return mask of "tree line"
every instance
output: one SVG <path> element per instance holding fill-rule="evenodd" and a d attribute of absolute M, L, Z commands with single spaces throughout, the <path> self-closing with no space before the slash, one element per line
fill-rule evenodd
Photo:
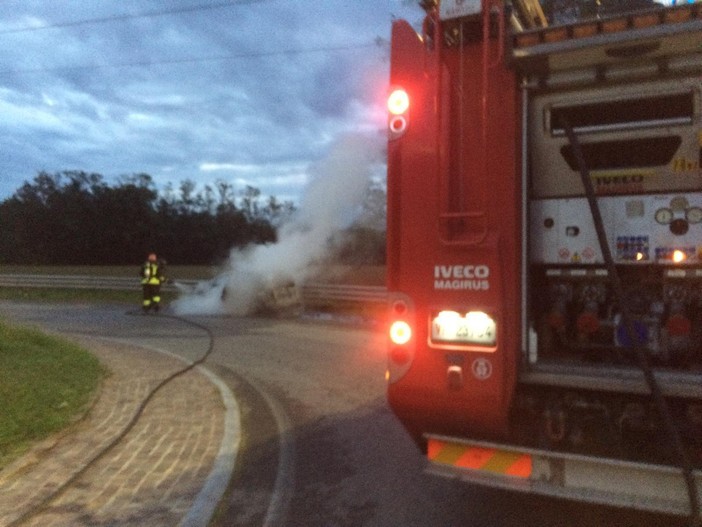
<path fill-rule="evenodd" d="M 151 176 L 144 173 L 121 177 L 116 184 L 108 185 L 101 174 L 78 171 L 51 173 L 42 171 L 30 182 L 25 182 L 11 197 L 0 202 L 0 264 L 49 265 L 131 265 L 142 260 L 148 252 L 155 251 L 174 265 L 213 265 L 224 261 L 233 247 L 276 242 L 278 229 L 295 211 L 294 203 L 287 201 L 282 202 L 273 196 L 263 197 L 259 189 L 249 186 L 238 192 L 229 182 L 219 181 L 200 190 L 192 180 L 185 180 L 176 188 L 169 184 L 159 193 Z M 379 265 L 385 262 L 385 191 L 382 185 L 374 184 L 369 188 L 359 221 L 330 241 L 330 252 L 337 262 L 355 265 L 366 264 Z"/>
<path fill-rule="evenodd" d="M 195 183 L 189 180 L 181 182 L 178 190 L 168 185 L 164 192 L 159 193 L 150 174 L 138 174 L 122 177 L 116 185 L 109 186 L 100 174 L 77 171 L 66 171 L 52 174 L 42 171 L 30 182 L 26 182 L 9 198 L 0 203 L 0 264 L 55 265 L 126 265 L 142 259 L 148 251 L 157 251 L 174 264 L 211 264 L 225 258 L 232 247 L 241 247 L 251 243 L 267 243 L 276 241 L 276 228 L 295 208 L 292 202 L 280 202 L 273 196 L 263 199 L 259 190 L 249 186 L 239 193 L 228 182 L 218 181 L 214 187 L 208 185 L 198 192 Z"/>

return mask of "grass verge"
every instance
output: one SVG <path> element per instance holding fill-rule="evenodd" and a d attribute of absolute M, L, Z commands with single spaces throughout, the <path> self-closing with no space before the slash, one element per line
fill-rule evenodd
<path fill-rule="evenodd" d="M 0 320 L 0 423 L 0 469 L 19 456 L 34 442 L 39 441 L 64 428 L 84 412 L 106 371 L 93 355 L 76 345 L 60 338 L 49 336 L 37 330 L 13 326 Z"/>
<path fill-rule="evenodd" d="M 0 470 L 23 453 L 31 444 L 41 440 L 64 428 L 85 410 L 102 377 L 106 374 L 95 357 L 79 347 L 62 339 L 48 336 L 38 331 L 9 325 L 0 320 Z M 0 287 L 0 299 L 12 301 L 126 303 L 141 306 L 141 292 L 135 291 L 83 290 Z M 368 267 L 364 268 L 341 268 L 333 271 L 333 281 L 328 278 L 319 280 L 356 285 L 382 285 L 384 281 L 384 267 Z M 109 276 L 133 276 L 134 268 L 116 267 L 78 267 L 68 268 L 49 267 L 33 269 L 36 274 L 67 274 Z M 379 319 L 384 315 L 384 305 L 362 306 L 352 303 L 336 302 L 311 306 L 314 310 Z M 172 276 L 178 279 L 205 279 L 215 274 L 212 269 L 201 267 L 174 267 Z M 177 293 L 163 292 L 162 299 L 164 306 L 177 298 Z M 25 268 L 14 268 L 0 265 L 0 273 L 26 272 Z"/>

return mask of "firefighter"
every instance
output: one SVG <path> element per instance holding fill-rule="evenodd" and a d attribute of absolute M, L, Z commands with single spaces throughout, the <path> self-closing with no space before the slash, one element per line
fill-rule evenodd
<path fill-rule="evenodd" d="M 141 269 L 141 280 L 143 295 L 143 301 L 142 308 L 144 313 L 148 313 L 152 308 L 155 312 L 159 312 L 160 302 L 160 287 L 162 283 L 166 281 L 164 275 L 165 267 L 165 263 L 157 258 L 156 254 L 152 252 L 148 255 L 147 260 L 143 265 Z"/>

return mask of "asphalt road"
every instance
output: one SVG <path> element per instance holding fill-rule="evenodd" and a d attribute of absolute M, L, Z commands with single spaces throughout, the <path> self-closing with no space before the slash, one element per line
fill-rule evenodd
<path fill-rule="evenodd" d="M 472 527 L 625 526 L 685 526 L 683 519 L 474 487 L 424 474 L 424 461 L 386 405 L 384 394 L 384 363 L 383 336 L 375 329 L 330 321 L 216 317 L 203 317 L 194 319 L 212 329 L 216 342 L 206 365 L 230 385 L 242 411 L 243 439 L 236 470 L 214 524 L 218 526 L 266 525 L 344 527 L 349 526 L 468 526 Z M 97 336 L 169 351 L 194 360 L 206 351 L 209 341 L 205 332 L 168 317 L 142 316 L 122 306 L 1 304 L 0 314 L 12 319 L 32 323 L 53 331 Z"/>

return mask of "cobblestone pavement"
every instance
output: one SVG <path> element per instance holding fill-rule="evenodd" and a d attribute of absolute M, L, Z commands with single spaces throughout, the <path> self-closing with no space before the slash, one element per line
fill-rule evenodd
<path fill-rule="evenodd" d="M 0 471 L 0 526 L 173 526 L 181 524 L 195 525 L 203 518 L 209 518 L 213 510 L 199 510 L 197 503 L 202 503 L 202 490 L 221 467 L 221 449 L 233 420 L 226 421 L 227 409 L 221 391 L 203 372 L 196 368 L 176 378 L 156 393 L 133 428 L 103 456 L 98 455 L 122 434 L 148 393 L 165 378 L 184 367 L 184 363 L 169 355 L 123 345 L 83 339 L 83 344 L 97 356 L 110 372 L 88 412 L 66 431 L 37 445 L 22 457 Z M 211 509 L 217 504 L 210 497 L 205 499 Z"/>

